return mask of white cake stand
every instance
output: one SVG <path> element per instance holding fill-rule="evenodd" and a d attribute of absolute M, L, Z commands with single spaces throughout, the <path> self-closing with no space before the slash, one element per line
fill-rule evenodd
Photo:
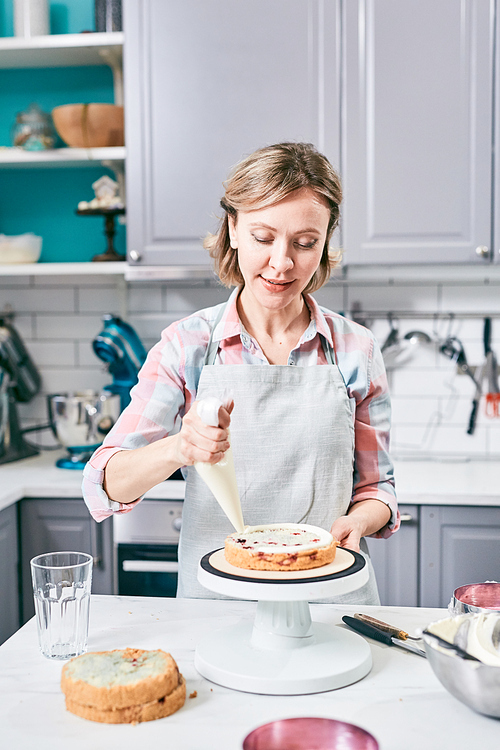
<path fill-rule="evenodd" d="M 360 680 L 370 671 L 372 664 L 371 651 L 366 641 L 354 632 L 312 621 L 308 601 L 346 594 L 361 588 L 368 580 L 368 569 L 362 554 L 338 548 L 334 562 L 320 568 L 304 571 L 277 572 L 244 570 L 226 563 L 223 548 L 203 556 L 198 569 L 198 580 L 205 588 L 232 598 L 257 600 L 257 610 L 254 624 L 244 621 L 209 634 L 196 648 L 195 667 L 202 676 L 215 683 L 244 692 L 274 695 L 308 694 L 336 689 Z"/>

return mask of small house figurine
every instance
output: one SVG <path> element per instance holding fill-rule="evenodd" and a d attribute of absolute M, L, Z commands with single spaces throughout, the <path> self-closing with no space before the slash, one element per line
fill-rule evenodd
<path fill-rule="evenodd" d="M 123 202 L 118 195 L 118 183 L 108 176 L 104 175 L 92 184 L 95 196 L 90 202 L 84 201 L 80 201 L 78 205 L 78 210 L 95 209 L 119 209 L 124 208 Z"/>

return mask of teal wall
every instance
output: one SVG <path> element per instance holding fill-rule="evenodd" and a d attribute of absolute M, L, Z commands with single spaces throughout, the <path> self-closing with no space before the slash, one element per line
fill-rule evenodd
<path fill-rule="evenodd" d="M 94 0 L 49 0 L 50 20 L 50 30 L 52 34 L 69 33 L 79 33 L 83 31 L 95 31 L 94 8 Z M 13 0 L 0 0 L 0 36 L 10 36 L 14 35 L 13 24 Z"/>
<path fill-rule="evenodd" d="M 10 235 L 33 232 L 43 237 L 41 262 L 88 261 L 96 254 L 105 251 L 104 219 L 100 217 L 81 217 L 74 215 L 78 202 L 93 198 L 92 182 L 104 174 L 114 177 L 112 172 L 102 167 L 83 168 L 11 169 L 0 168 L 0 233 Z M 17 113 L 26 109 L 33 101 L 45 111 L 50 111 L 57 105 L 81 102 L 113 102 L 113 81 L 111 71 L 107 66 L 64 68 L 0 70 L 0 146 L 11 146 L 11 129 Z M 50 3 L 52 33 L 74 33 L 94 29 L 94 0 L 67 0 Z M 12 0 L 0 0 L 0 37 L 13 35 Z M 125 253 L 125 227 L 117 223 L 116 248 L 119 253 Z"/>

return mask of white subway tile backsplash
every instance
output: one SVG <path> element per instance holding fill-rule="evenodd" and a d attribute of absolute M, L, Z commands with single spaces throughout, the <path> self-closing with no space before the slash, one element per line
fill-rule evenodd
<path fill-rule="evenodd" d="M 75 364 L 80 367 L 94 367 L 100 362 L 104 368 L 104 365 L 94 352 L 91 340 L 81 340 L 76 342 L 75 341 L 76 360 Z"/>
<path fill-rule="evenodd" d="M 123 277 L 105 274 L 101 275 L 80 275 L 71 277 L 64 275 L 41 275 L 29 277 L 32 281 L 32 286 L 39 287 L 53 286 L 81 288 L 82 287 L 94 287 L 116 285 L 124 285 Z"/>
<path fill-rule="evenodd" d="M 197 310 L 227 300 L 231 291 L 211 281 L 124 284 L 122 279 L 104 275 L 73 278 L 50 276 L 0 278 L 0 312 L 8 301 L 16 312 L 14 324 L 42 375 L 43 391 L 29 403 L 19 405 L 20 417 L 25 424 L 47 421 L 46 394 L 86 389 L 100 390 L 113 379 L 92 350 L 91 341 L 102 330 L 102 315 L 109 312 L 123 316 L 135 329 L 147 350 L 160 339 L 161 331 L 171 323 Z M 484 269 L 458 269 L 455 281 L 440 282 L 437 267 L 415 277 L 412 269 L 377 268 L 370 274 L 365 270 L 336 278 L 315 294 L 316 300 L 325 307 L 350 314 L 353 303 L 359 303 L 362 310 L 379 311 L 368 323 L 381 346 L 390 330 L 387 312 L 406 311 L 415 315 L 394 320 L 401 340 L 410 330 L 421 329 L 440 342 L 451 333 L 463 342 L 468 361 L 475 366 L 483 361 L 483 318 L 463 317 L 463 313 L 500 312 L 500 273 L 491 275 L 490 283 L 486 283 Z M 438 352 L 438 343 L 415 349 L 404 366 L 388 373 L 393 405 L 392 447 L 396 455 L 415 453 L 419 455 L 477 457 L 500 455 L 500 420 L 487 419 L 482 399 L 475 435 L 469 437 L 466 433 L 475 387 L 469 377 L 458 374 L 452 362 Z M 500 318 L 493 318 L 492 343 L 500 357 Z M 418 317 L 419 312 L 440 312 L 436 318 Z M 32 435 L 32 441 L 50 441 L 50 435 Z M 457 318 L 449 319 L 447 311 L 456 312 Z"/>
<path fill-rule="evenodd" d="M 165 310 L 169 313 L 178 313 L 178 317 L 184 317 L 198 310 L 224 302 L 230 297 L 231 290 L 221 286 L 212 286 L 208 287 L 196 287 L 192 288 L 188 287 L 167 288 L 165 298 Z"/>
<path fill-rule="evenodd" d="M 45 393 L 57 393 L 81 391 L 89 389 L 99 391 L 107 384 L 111 382 L 109 374 L 98 367 L 94 368 L 41 368 L 40 373 L 42 377 L 42 388 Z"/>
<path fill-rule="evenodd" d="M 487 314 L 494 312 L 500 312 L 500 285 L 496 282 L 477 286 L 462 285 L 452 286 L 443 286 L 442 293 L 441 306 L 443 310 L 454 310 L 466 312 L 479 312 Z"/>
<path fill-rule="evenodd" d="M 78 312 L 83 313 L 96 312 L 102 314 L 104 312 L 114 315 L 121 316 L 126 308 L 126 289 L 115 286 L 85 287 L 78 288 Z"/>
<path fill-rule="evenodd" d="M 0 289 L 0 311 L 7 305 L 11 307 L 15 314 L 23 314 L 31 312 L 37 313 L 42 312 L 68 312 L 70 313 L 75 311 L 75 294 L 74 289 L 70 288 L 46 289 L 40 289 L 25 287 L 16 288 L 10 289 Z"/>
<path fill-rule="evenodd" d="M 344 289 L 342 285 L 336 287 L 333 283 L 328 285 L 315 292 L 313 296 L 320 305 L 329 309 L 335 312 L 345 312 L 344 307 Z"/>
<path fill-rule="evenodd" d="M 74 341 L 61 341 L 57 342 L 51 341 L 30 341 L 26 346 L 33 360 L 38 367 L 68 366 L 73 367 L 77 364 L 76 357 L 76 349 Z"/>
<path fill-rule="evenodd" d="M 160 312 L 162 308 L 163 291 L 161 286 L 146 284 L 129 285 L 128 290 L 128 308 L 129 314 L 153 312 Z"/>
<path fill-rule="evenodd" d="M 404 425 L 427 425 L 430 419 L 436 414 L 442 414 L 442 408 L 441 400 L 437 396 L 407 397 L 395 397 L 393 396 L 391 400 L 392 406 L 392 423 Z"/>
<path fill-rule="evenodd" d="M 34 338 L 35 332 L 35 316 L 30 314 L 16 314 L 11 322 L 11 323 L 26 345 L 28 346 L 28 342 Z"/>
<path fill-rule="evenodd" d="M 391 311 L 428 311 L 432 312 L 438 308 L 438 286 L 390 285 L 383 285 L 349 285 L 347 298 L 348 310 L 352 309 L 354 304 L 359 304 L 362 310 Z"/>
<path fill-rule="evenodd" d="M 64 339 L 68 340 L 87 339 L 91 339 L 101 331 L 102 327 L 102 319 L 101 315 L 82 315 L 78 314 L 64 315 L 51 315 L 41 314 L 36 317 L 36 338 L 40 340 L 47 339 Z"/>
<path fill-rule="evenodd" d="M 147 349 L 148 348 L 145 344 L 146 339 L 156 343 L 160 338 L 162 330 L 183 316 L 163 313 L 155 315 L 147 316 L 129 315 L 128 321 L 134 329 Z"/>

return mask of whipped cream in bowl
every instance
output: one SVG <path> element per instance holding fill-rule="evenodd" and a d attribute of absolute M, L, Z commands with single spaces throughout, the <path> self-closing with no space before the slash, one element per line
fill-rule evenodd
<path fill-rule="evenodd" d="M 498 631 L 500 619 L 500 613 L 466 614 L 447 618 L 428 624 L 427 629 L 431 635 L 427 635 L 424 630 L 422 635 L 429 664 L 444 687 L 457 699 L 479 713 L 489 716 L 500 718 L 500 648 L 498 644 Z M 456 642 L 477 660 L 470 660 L 438 643 L 432 636 L 433 634 L 451 643 Z M 462 633 L 466 634 L 462 642 Z M 461 633 L 457 638 L 459 628 Z"/>

